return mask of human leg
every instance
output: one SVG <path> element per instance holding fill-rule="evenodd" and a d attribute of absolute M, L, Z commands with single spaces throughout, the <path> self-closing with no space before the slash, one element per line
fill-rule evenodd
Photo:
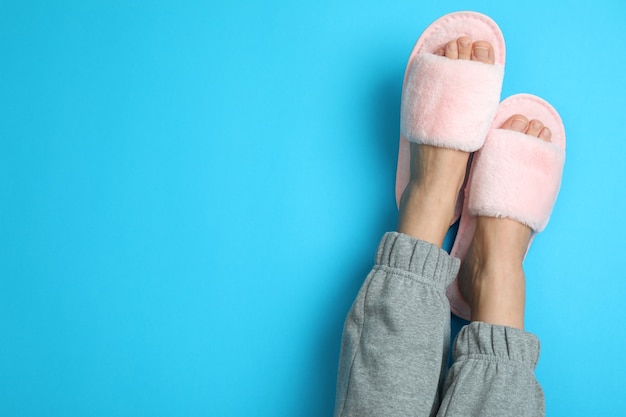
<path fill-rule="evenodd" d="M 525 277 L 522 267 L 522 262 L 530 236 L 530 229 L 510 219 L 480 217 L 477 221 L 476 233 L 460 274 L 460 284 L 467 294 L 472 312 L 472 323 L 462 329 L 456 339 L 453 351 L 454 361 L 446 381 L 443 400 L 438 416 L 520 417 L 545 415 L 544 396 L 541 388 L 535 378 L 534 371 L 539 355 L 539 341 L 536 336 L 523 330 Z"/>
<path fill-rule="evenodd" d="M 459 289 L 470 306 L 472 323 L 462 329 L 455 343 L 454 351 L 455 361 L 446 380 L 444 397 L 438 416 L 545 416 L 544 393 L 533 374 L 539 355 L 539 340 L 532 334 L 524 331 L 525 278 L 522 264 L 532 236 L 534 221 L 478 215 L 472 240 L 461 267 L 459 275 Z M 534 143 L 541 146 L 534 137 L 550 143 L 552 133 L 537 120 L 528 121 L 523 115 L 513 115 L 503 123 L 502 128 L 522 133 L 533 138 Z M 544 157 L 553 154 L 554 148 L 544 147 Z M 546 208 L 556 199 L 554 195 L 548 195 Z M 533 188 L 532 177 L 516 178 L 530 182 Z M 509 174 L 504 170 L 494 172 L 504 175 Z M 556 168 L 559 177 L 555 179 L 560 183 L 560 172 Z M 557 167 L 560 159 L 556 157 Z"/>
<path fill-rule="evenodd" d="M 449 303 L 445 295 L 445 289 L 456 275 L 459 263 L 440 248 L 453 217 L 456 201 L 465 176 L 469 153 L 435 146 L 411 143 L 410 180 L 401 198 L 398 232 L 386 234 L 379 247 L 375 266 L 363 285 L 345 323 L 337 391 L 335 416 L 425 416 L 437 414 L 443 375 L 447 364 L 450 329 Z M 448 43 L 435 54 L 454 59 L 466 59 L 493 64 L 493 49 L 489 43 L 462 37 Z"/>

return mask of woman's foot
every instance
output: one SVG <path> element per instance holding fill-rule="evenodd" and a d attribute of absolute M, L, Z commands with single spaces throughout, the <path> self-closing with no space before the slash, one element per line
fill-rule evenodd
<path fill-rule="evenodd" d="M 458 194 L 464 181 L 469 153 L 455 150 L 419 144 L 411 143 L 411 178 L 401 198 L 398 231 L 441 247 L 448 229 L 453 219 Z M 493 48 L 489 42 L 483 41 L 474 42 L 468 37 L 462 37 L 451 41 L 435 52 L 436 55 L 444 56 L 450 59 L 467 59 L 489 64 L 493 64 L 495 60 Z"/>
<path fill-rule="evenodd" d="M 525 284 L 525 278 L 522 265 L 531 236 L 531 229 L 515 220 L 504 218 L 482 217 L 478 216 L 476 224 L 476 230 L 471 244 L 459 273 L 459 287 L 463 296 L 469 303 L 471 310 L 471 320 L 524 329 Z M 523 115 L 514 115 L 503 124 L 501 128 L 518 131 L 548 141 L 552 138 L 550 130 L 537 120 L 529 120 Z"/>

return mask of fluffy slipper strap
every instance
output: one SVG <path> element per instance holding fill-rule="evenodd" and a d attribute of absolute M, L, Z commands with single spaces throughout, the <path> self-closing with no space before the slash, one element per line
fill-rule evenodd
<path fill-rule="evenodd" d="M 467 60 L 454 60 L 431 54 L 419 54 L 410 62 L 405 86 L 402 96 L 401 113 L 401 133 L 408 141 L 469 152 L 475 151 L 481 147 L 486 137 L 498 107 L 504 71 L 502 66 Z"/>
<path fill-rule="evenodd" d="M 472 168 L 471 189 L 468 205 L 470 216 L 507 217 L 526 225 L 536 232 L 542 232 L 547 224 L 561 184 L 561 176 L 565 159 L 565 150 L 553 143 L 510 130 L 493 129 L 482 148 L 475 157 Z"/>

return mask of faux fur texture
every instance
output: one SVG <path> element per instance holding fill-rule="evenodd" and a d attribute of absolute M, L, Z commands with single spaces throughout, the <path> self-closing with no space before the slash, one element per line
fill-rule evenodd
<path fill-rule="evenodd" d="M 401 110 L 401 133 L 408 141 L 471 152 L 480 148 L 483 144 L 496 112 L 499 103 L 504 69 L 498 65 L 491 65 L 468 60 L 454 60 L 430 54 L 420 54 L 409 64 L 407 81 L 403 90 Z"/>
<path fill-rule="evenodd" d="M 511 218 L 526 225 L 536 232 L 542 232 L 547 224 L 560 187 L 565 155 L 564 151 L 555 144 L 511 130 L 496 129 L 491 132 L 482 149 L 477 154 L 472 166 L 473 174 L 471 179 L 468 208 L 469 214 L 475 216 L 504 217 Z"/>
<path fill-rule="evenodd" d="M 471 243 L 476 228 L 476 216 L 502 217 L 511 218 L 530 227 L 534 234 L 543 230 L 548 222 L 560 188 L 566 149 L 565 131 L 559 115 L 551 105 L 541 98 L 527 94 L 518 94 L 506 99 L 500 104 L 490 132 L 481 150 L 474 155 L 465 194 L 461 220 L 451 255 L 463 260 Z M 551 143 L 537 138 L 509 130 L 499 129 L 512 114 L 523 114 L 529 119 L 540 119 L 552 132 Z M 447 290 L 447 295 L 450 302 L 451 309 L 456 315 L 469 320 L 471 313 L 469 306 L 462 296 L 456 279 Z"/>
<path fill-rule="evenodd" d="M 439 18 L 426 29 L 417 41 L 409 58 L 404 79 L 401 109 L 401 131 L 396 183 L 396 197 L 398 205 L 402 194 L 410 178 L 410 146 L 409 141 L 468 151 L 474 151 L 482 145 L 497 108 L 501 90 L 505 59 L 505 46 L 503 36 L 497 24 L 487 16 L 473 12 L 455 12 Z M 474 40 L 487 40 L 493 45 L 496 64 L 492 65 L 466 60 L 452 60 L 432 54 L 448 42 L 463 36 L 468 36 Z"/>

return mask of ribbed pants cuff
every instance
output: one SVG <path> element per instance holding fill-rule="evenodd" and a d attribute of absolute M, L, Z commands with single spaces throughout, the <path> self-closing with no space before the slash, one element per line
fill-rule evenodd
<path fill-rule="evenodd" d="M 493 361 L 498 361 L 530 367 L 533 370 L 536 366 L 538 361 L 540 348 L 539 340 L 535 335 L 520 329 L 481 322 L 472 322 L 461 330 L 458 335 L 454 347 L 454 356 L 456 361 L 463 360 L 464 357 Z"/>
<path fill-rule="evenodd" d="M 426 281 L 444 289 L 448 287 L 455 279 L 460 266 L 460 260 L 452 257 L 442 249 L 430 243 L 416 239 L 408 235 L 396 232 L 388 232 L 383 236 L 378 249 L 376 259 L 377 266 L 387 267 L 407 273 L 422 281 Z"/>

